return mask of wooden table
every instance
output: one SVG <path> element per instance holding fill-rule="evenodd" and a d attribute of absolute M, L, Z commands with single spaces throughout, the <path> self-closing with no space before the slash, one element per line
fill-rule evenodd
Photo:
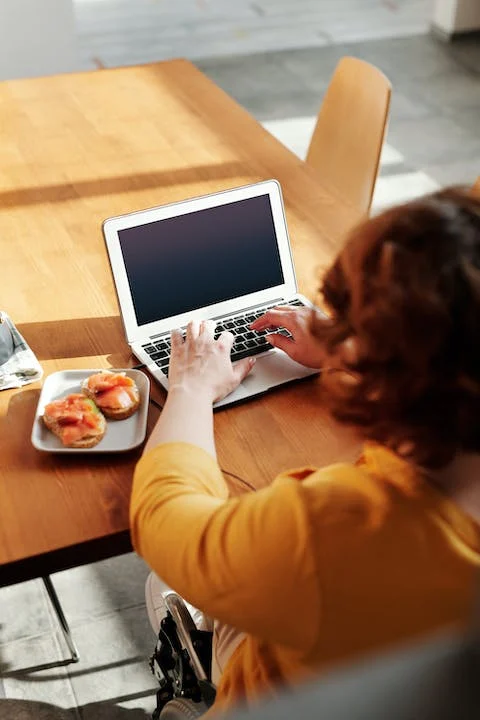
<path fill-rule="evenodd" d="M 62 369 L 130 366 L 135 363 L 125 342 L 101 229 L 106 217 L 275 177 L 282 184 L 300 289 L 314 298 L 320 269 L 328 264 L 347 230 L 359 219 L 355 210 L 316 179 L 312 171 L 271 136 L 256 121 L 187 61 L 178 60 L 151 65 L 2 83 L 0 87 L 0 200 L 1 306 L 17 324 L 41 362 L 46 375 Z M 128 508 L 132 471 L 140 453 L 70 456 L 41 454 L 29 444 L 40 383 L 0 393 L 0 586 L 129 551 Z M 352 455 L 358 447 L 351 434 L 339 430 L 321 408 L 319 383 L 312 379 L 216 414 L 219 459 L 222 467 L 262 487 L 282 469 L 307 463 L 321 464 Z M 149 419 L 150 428 L 159 412 L 152 406 Z M 152 393 L 161 400 L 163 394 L 156 385 Z"/>

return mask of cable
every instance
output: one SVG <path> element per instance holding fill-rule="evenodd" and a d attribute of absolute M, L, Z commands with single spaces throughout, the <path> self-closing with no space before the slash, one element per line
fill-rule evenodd
<path fill-rule="evenodd" d="M 253 485 L 243 478 L 232 472 L 226 470 L 220 467 L 221 472 L 225 474 L 234 478 L 250 490 L 256 492 L 257 489 Z M 164 407 L 158 402 L 150 397 L 149 402 L 161 411 Z"/>
<path fill-rule="evenodd" d="M 219 468 L 223 473 L 234 478 L 250 490 L 256 492 L 257 489 L 253 485 L 243 478 L 232 472 L 226 470 L 222 468 Z M 159 410 L 162 411 L 164 407 L 160 403 L 151 397 L 150 396 L 149 402 Z M 141 369 L 147 366 L 144 364 L 140 364 L 129 369 Z"/>

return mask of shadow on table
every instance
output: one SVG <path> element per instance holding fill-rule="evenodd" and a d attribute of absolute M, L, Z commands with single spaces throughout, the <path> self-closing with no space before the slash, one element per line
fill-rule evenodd
<path fill-rule="evenodd" d="M 116 703 L 128 700 L 131 701 L 144 696 L 144 693 L 126 698 L 115 698 L 105 702 L 90 703 L 79 708 L 65 709 L 47 703 L 13 699 L 0 699 L 0 720 L 78 720 L 79 716 L 83 720 L 145 720 L 151 717 L 145 710 L 138 708 L 131 709 L 119 707 Z"/>
<path fill-rule="evenodd" d="M 126 341 L 121 321 L 119 316 L 83 318 L 18 324 L 18 329 L 24 336 L 39 361 L 66 358 L 73 358 L 86 357 L 94 355 L 111 355 L 111 359 L 121 364 L 129 351 Z"/>
<path fill-rule="evenodd" d="M 245 168 L 240 162 L 225 162 L 216 164 L 202 165 L 185 168 L 174 168 L 163 171 L 138 172 L 133 175 L 128 174 L 96 179 L 74 180 L 68 183 L 62 182 L 52 184 L 27 187 L 0 192 L 0 205 L 4 208 L 70 201 L 88 197 L 112 195 L 129 192 L 136 192 L 153 188 L 179 186 L 187 185 L 198 182 L 199 178 L 206 180 L 218 180 L 233 179 L 245 172 Z"/>

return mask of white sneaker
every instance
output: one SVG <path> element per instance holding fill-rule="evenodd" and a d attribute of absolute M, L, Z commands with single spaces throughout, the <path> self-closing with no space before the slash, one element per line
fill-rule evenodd
<path fill-rule="evenodd" d="M 173 591 L 170 587 L 159 578 L 155 573 L 151 572 L 147 579 L 145 587 L 145 595 L 147 612 L 149 620 L 155 634 L 158 635 L 160 629 L 160 625 L 167 612 L 165 601 L 165 595 Z M 213 622 L 200 611 L 189 603 L 184 601 L 189 612 L 198 629 L 203 630 L 211 631 L 213 627 Z"/>
<path fill-rule="evenodd" d="M 166 616 L 167 611 L 163 593 L 167 593 L 170 589 L 166 584 L 161 581 L 155 573 L 151 572 L 146 580 L 145 591 L 145 596 L 147 612 L 149 620 L 155 635 L 158 635 L 162 619 Z"/>

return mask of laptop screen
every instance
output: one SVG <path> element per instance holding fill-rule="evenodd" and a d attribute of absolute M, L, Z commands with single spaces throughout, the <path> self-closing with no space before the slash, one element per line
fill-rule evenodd
<path fill-rule="evenodd" d="M 269 195 L 262 195 L 117 231 L 129 284 L 137 322 L 139 326 L 283 284 L 284 281 Z"/>

